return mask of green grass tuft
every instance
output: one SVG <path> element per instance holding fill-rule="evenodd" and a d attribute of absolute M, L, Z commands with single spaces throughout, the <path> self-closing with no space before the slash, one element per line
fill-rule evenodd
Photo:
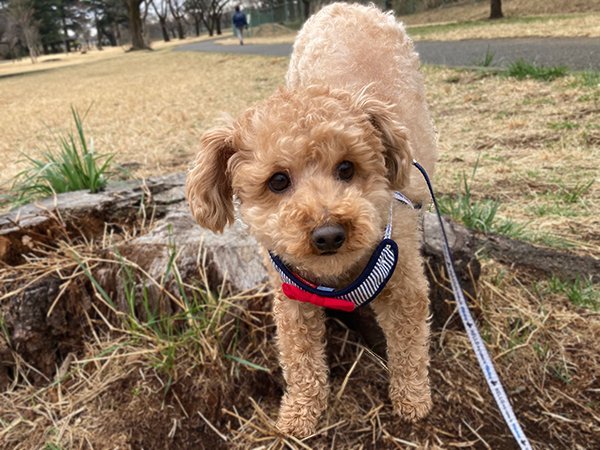
<path fill-rule="evenodd" d="M 600 87 L 600 71 L 585 71 L 580 73 L 579 73 L 577 77 L 577 81 L 574 85 L 580 85 L 586 87 L 592 88 L 596 88 Z"/>
<path fill-rule="evenodd" d="M 494 52 L 490 50 L 489 46 L 488 46 L 484 55 L 477 65 L 483 67 L 488 67 L 492 65 L 495 56 Z"/>
<path fill-rule="evenodd" d="M 59 445 L 54 443 L 49 443 L 51 442 L 47 443 L 46 443 L 43 449 L 44 450 L 61 450 L 64 448 Z"/>
<path fill-rule="evenodd" d="M 18 174 L 13 185 L 13 196 L 10 200 L 15 204 L 27 203 L 37 198 L 47 197 L 59 193 L 86 189 L 93 193 L 99 192 L 106 184 L 106 175 L 114 155 L 104 156 L 96 154 L 92 141 L 86 138 L 82 118 L 75 108 L 71 108 L 76 130 L 58 138 L 58 151 L 45 151 L 41 158 L 37 159 L 28 155 L 23 155 L 30 166 Z"/>
<path fill-rule="evenodd" d="M 563 280 L 553 275 L 548 282 L 548 290 L 553 293 L 558 293 L 566 295 L 570 302 L 574 305 L 591 309 L 595 311 L 600 310 L 600 291 L 598 291 L 590 278 L 578 278 L 574 280 Z"/>
<path fill-rule="evenodd" d="M 522 59 L 520 59 L 509 65 L 507 71 L 507 75 L 521 80 L 528 78 L 545 81 L 552 81 L 557 78 L 565 76 L 568 74 L 568 68 L 564 66 L 557 66 L 551 67 L 539 66 L 530 63 Z"/>
<path fill-rule="evenodd" d="M 587 194 L 594 183 L 594 179 L 590 179 L 592 180 L 577 182 L 576 186 L 570 187 L 566 186 L 561 183 L 557 195 L 559 199 L 568 204 L 572 204 L 580 202 L 586 194 Z"/>
<path fill-rule="evenodd" d="M 442 213 L 449 216 L 453 219 L 461 222 L 469 228 L 486 233 L 492 232 L 516 238 L 523 236 L 525 225 L 518 224 L 510 220 L 498 220 L 497 213 L 501 203 L 493 199 L 475 200 L 473 198 L 471 187 L 479 162 L 478 158 L 470 178 L 472 179 L 468 180 L 465 173 L 462 174 L 457 195 L 451 196 L 440 196 L 438 199 L 438 204 Z"/>

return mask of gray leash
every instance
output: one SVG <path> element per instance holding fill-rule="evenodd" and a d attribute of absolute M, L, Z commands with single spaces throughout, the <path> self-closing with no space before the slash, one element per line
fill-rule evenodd
<path fill-rule="evenodd" d="M 441 215 L 433 190 L 431 182 L 425 170 L 417 161 L 413 159 L 413 164 L 422 174 L 427 184 L 436 212 L 442 233 L 443 241 L 443 250 L 445 265 L 457 305 L 458 311 L 482 371 L 498 407 L 515 440 L 522 450 L 531 450 L 532 448 L 517 419 L 496 371 L 492 361 L 470 312 L 457 276 L 454 269 L 454 265 Z"/>

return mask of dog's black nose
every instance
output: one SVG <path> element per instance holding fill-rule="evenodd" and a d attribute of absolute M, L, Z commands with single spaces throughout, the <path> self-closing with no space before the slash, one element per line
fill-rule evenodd
<path fill-rule="evenodd" d="M 344 242 L 346 238 L 345 230 L 340 224 L 328 224 L 317 228 L 313 231 L 311 236 L 313 245 L 316 249 L 323 253 L 334 252 L 340 248 Z"/>

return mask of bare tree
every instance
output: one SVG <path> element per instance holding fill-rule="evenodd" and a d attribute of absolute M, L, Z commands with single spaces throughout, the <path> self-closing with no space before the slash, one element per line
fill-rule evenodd
<path fill-rule="evenodd" d="M 194 22 L 195 35 L 198 36 L 200 35 L 200 31 L 201 25 L 204 21 L 205 9 L 204 11 L 205 6 L 202 0 L 185 0 L 184 4 L 185 10 Z"/>
<path fill-rule="evenodd" d="M 221 33 L 221 19 L 223 12 L 224 7 L 228 4 L 229 0 L 200 0 L 204 5 L 204 11 L 206 11 L 203 21 L 205 25 L 209 32 L 210 37 L 211 35 L 212 37 L 215 31 L 219 36 Z"/>
<path fill-rule="evenodd" d="M 501 0 L 491 0 L 491 6 L 490 19 L 496 19 L 501 18 L 503 17 Z"/>
<path fill-rule="evenodd" d="M 167 25 L 168 5 L 166 0 L 150 0 L 150 4 L 153 6 L 154 11 L 158 18 L 164 42 L 170 42 L 170 37 L 168 32 Z"/>
<path fill-rule="evenodd" d="M 12 0 L 9 5 L 8 10 L 9 17 L 10 17 L 20 30 L 27 46 L 32 63 L 36 63 L 39 55 L 38 46 L 39 37 L 37 24 L 34 19 L 34 15 L 35 11 L 34 7 L 33 0 Z"/>
<path fill-rule="evenodd" d="M 224 7 L 229 3 L 229 0 L 212 0 L 212 8 L 213 12 L 212 16 L 215 27 L 216 27 L 217 35 L 222 35 L 221 25 L 221 21 L 223 14 Z"/>
<path fill-rule="evenodd" d="M 183 0 L 168 0 L 168 3 L 171 14 L 176 24 L 178 37 L 180 39 L 185 39 L 185 32 L 184 25 L 185 19 L 184 4 Z"/>
<path fill-rule="evenodd" d="M 143 0 L 125 0 L 128 12 L 129 26 L 129 30 L 131 37 L 131 50 L 139 50 L 148 49 L 143 37 L 143 25 L 140 8 Z"/>
<path fill-rule="evenodd" d="M 21 54 L 18 49 L 21 47 L 21 35 L 19 27 L 9 15 L 6 7 L 3 8 L 2 2 L 0 0 L 0 45 L 2 50 L 0 53 L 0 58 L 6 56 L 10 59 L 21 59 Z"/>

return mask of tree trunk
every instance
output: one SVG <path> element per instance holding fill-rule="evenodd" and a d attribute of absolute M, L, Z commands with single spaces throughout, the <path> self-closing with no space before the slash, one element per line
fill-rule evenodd
<path fill-rule="evenodd" d="M 490 19 L 498 19 L 503 17 L 502 9 L 501 0 L 491 0 L 491 8 Z"/>
<path fill-rule="evenodd" d="M 94 16 L 96 31 L 96 35 L 97 33 L 96 39 L 97 41 L 96 46 L 99 51 L 103 50 L 102 43 L 102 38 L 103 34 L 99 19 L 96 11 L 94 11 Z"/>
<path fill-rule="evenodd" d="M 138 224 L 140 211 L 152 211 L 155 221 L 151 231 L 121 244 L 116 251 L 107 249 L 100 258 L 103 262 L 90 268 L 90 274 L 108 294 L 119 310 L 126 311 L 133 306 L 143 315 L 144 305 L 128 305 L 124 295 L 123 282 L 119 272 L 123 258 L 136 264 L 147 274 L 135 281 L 136 287 L 149 286 L 147 276 L 160 280 L 175 254 L 178 273 L 184 283 L 195 283 L 199 273 L 198 262 L 202 259 L 206 274 L 207 288 L 219 292 L 223 289 L 232 294 L 260 287 L 267 274 L 255 241 L 239 224 L 218 235 L 198 227 L 191 215 L 184 196 L 185 173 L 140 180 L 109 184 L 104 191 L 94 194 L 83 191 L 66 193 L 22 207 L 0 216 L 0 263 L 4 270 L 32 270 L 20 265 L 27 261 L 27 255 L 45 256 L 51 247 L 67 236 L 76 242 L 84 231 L 89 242 L 106 233 L 108 223 L 118 231 Z M 65 285 L 65 275 L 70 281 L 69 274 L 49 270 L 48 274 L 23 288 L 18 281 L 2 284 L 4 292 L 14 292 L 2 302 L 4 317 L 3 328 L 8 330 L 9 343 L 23 358 L 47 376 L 51 375 L 62 358 L 70 351 L 76 351 L 82 343 L 80 328 L 86 322 L 85 315 L 93 311 L 89 276 L 81 274 Z M 468 297 L 475 297 L 480 268 L 476 255 L 479 250 L 499 261 L 551 275 L 574 278 L 582 273 L 589 273 L 595 283 L 600 279 L 600 260 L 566 252 L 542 248 L 506 237 L 481 235 L 456 224 L 448 223 L 446 229 L 458 276 Z M 460 321 L 448 318 L 456 315 L 444 267 L 439 226 L 435 214 L 424 213 L 422 250 L 429 280 L 433 329 L 457 325 Z M 351 314 L 333 313 L 364 337 L 369 347 L 383 355 L 385 350 L 383 337 L 368 307 Z M 161 292 L 148 288 L 147 303 L 162 316 L 177 313 L 179 308 Z M 6 366 L 4 333 L 0 333 L 0 388 L 7 375 L 1 371 Z M 177 293 L 176 281 L 169 279 L 165 282 L 166 291 Z M 206 257 L 198 258 L 198 250 L 201 246 Z"/>
<path fill-rule="evenodd" d="M 36 63 L 39 55 L 36 43 L 36 34 L 34 28 L 27 25 L 23 30 L 23 32 L 28 50 L 30 58 L 32 63 Z"/>
<path fill-rule="evenodd" d="M 63 36 L 64 49 L 67 54 L 70 53 L 70 42 L 69 38 L 67 25 L 66 20 L 66 15 L 64 7 L 61 2 L 61 22 L 62 26 Z"/>
<path fill-rule="evenodd" d="M 39 55 L 38 48 L 38 40 L 39 36 L 37 23 L 34 19 L 35 8 L 33 2 L 28 0 L 20 1 L 14 0 L 8 4 L 8 15 L 22 31 L 25 41 L 32 63 L 36 63 Z"/>
<path fill-rule="evenodd" d="M 143 37 L 143 27 L 140 10 L 140 6 L 143 0 L 127 0 L 129 23 L 129 30 L 131 37 L 131 46 L 130 50 L 134 51 L 137 50 L 143 50 L 148 48 L 145 43 Z"/>
<path fill-rule="evenodd" d="M 185 32 L 182 21 L 181 17 L 177 17 L 179 18 L 176 18 L 176 27 L 177 31 L 178 39 L 182 40 L 185 39 Z"/>
<path fill-rule="evenodd" d="M 113 24 L 113 33 L 115 38 L 116 46 L 121 46 L 122 44 L 122 40 L 119 23 L 115 22 Z"/>
<path fill-rule="evenodd" d="M 195 35 L 196 37 L 200 36 L 200 19 L 195 15 L 193 16 L 194 22 Z"/>
<path fill-rule="evenodd" d="M 117 47 L 118 45 L 117 40 L 115 36 L 114 32 L 108 32 L 105 30 L 103 30 L 103 34 L 108 38 L 109 42 L 112 47 Z"/>
<path fill-rule="evenodd" d="M 304 19 L 307 20 L 310 16 L 310 0 L 302 0 L 304 16 Z"/>
<path fill-rule="evenodd" d="M 213 25 L 212 21 L 212 17 L 210 13 L 205 14 L 203 12 L 200 18 L 201 20 L 209 34 L 209 36 L 213 36 L 213 30 L 212 25 Z"/>
<path fill-rule="evenodd" d="M 160 17 L 159 15 L 159 21 L 162 34 L 164 42 L 168 42 L 170 41 L 170 37 L 168 31 L 165 17 Z"/>
<path fill-rule="evenodd" d="M 215 14 L 215 23 L 216 27 L 217 35 L 222 35 L 221 24 L 221 20 L 222 14 Z"/>
<path fill-rule="evenodd" d="M 157 7 L 155 2 L 152 0 L 150 0 L 149 4 L 152 5 L 156 15 L 159 19 L 159 22 L 164 42 L 169 42 L 170 38 L 168 29 L 167 24 L 167 19 L 168 11 L 167 7 L 163 4 L 160 11 Z"/>

